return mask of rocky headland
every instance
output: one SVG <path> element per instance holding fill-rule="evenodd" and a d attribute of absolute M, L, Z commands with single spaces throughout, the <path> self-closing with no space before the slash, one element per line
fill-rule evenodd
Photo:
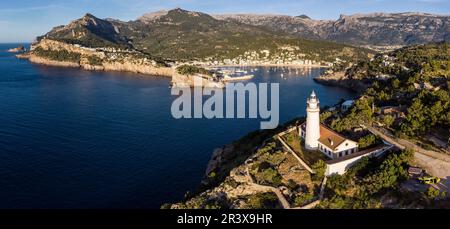
<path fill-rule="evenodd" d="M 367 84 L 360 80 L 355 80 L 348 77 L 344 71 L 340 71 L 336 72 L 331 72 L 327 73 L 313 79 L 318 83 L 319 83 L 330 86 L 333 86 L 345 88 L 359 93 L 362 92 L 367 89 L 370 84 Z"/>
<path fill-rule="evenodd" d="M 8 49 L 7 52 L 14 53 L 25 52 L 26 50 L 24 46 L 19 46 L 15 48 Z"/>
<path fill-rule="evenodd" d="M 122 71 L 159 76 L 171 77 L 174 69 L 168 66 L 163 66 L 139 53 L 134 51 L 110 49 L 95 49 L 69 44 L 62 42 L 49 39 L 44 39 L 33 45 L 29 53 L 16 55 L 20 58 L 27 58 L 34 63 L 54 66 L 69 67 L 76 67 L 87 70 L 106 71 Z"/>

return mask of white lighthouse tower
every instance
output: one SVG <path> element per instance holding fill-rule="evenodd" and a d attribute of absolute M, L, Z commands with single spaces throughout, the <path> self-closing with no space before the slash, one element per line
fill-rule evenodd
<path fill-rule="evenodd" d="M 307 100 L 307 113 L 306 128 L 305 145 L 306 149 L 313 150 L 319 149 L 318 148 L 318 141 L 320 137 L 320 112 L 319 101 L 314 91 L 313 91 L 311 95 Z"/>

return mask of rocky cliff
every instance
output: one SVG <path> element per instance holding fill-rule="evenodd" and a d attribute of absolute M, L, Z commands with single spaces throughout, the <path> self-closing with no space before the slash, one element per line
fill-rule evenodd
<path fill-rule="evenodd" d="M 173 87 L 185 88 L 186 87 L 200 86 L 208 88 L 223 88 L 225 87 L 225 83 L 223 81 L 215 80 L 203 77 L 200 75 L 182 75 L 175 72 L 172 77 L 172 81 L 171 83 Z"/>
<path fill-rule="evenodd" d="M 49 39 L 41 39 L 40 41 L 32 46 L 32 50 L 27 55 L 27 56 L 31 62 L 41 64 L 66 67 L 77 67 L 87 70 L 110 71 L 122 71 L 146 74 L 150 75 L 171 77 L 174 71 L 172 67 L 157 66 L 159 64 L 138 52 L 123 51 L 113 49 L 109 50 L 89 48 L 83 47 L 79 45 L 74 45 Z"/>
<path fill-rule="evenodd" d="M 314 81 L 325 85 L 332 86 L 340 87 L 344 88 L 360 93 L 362 92 L 370 86 L 370 84 L 364 82 L 364 81 L 352 79 L 347 76 L 344 71 L 340 71 L 338 72 L 334 72 L 327 74 L 322 75 L 319 77 L 314 78 Z"/>
<path fill-rule="evenodd" d="M 211 77 L 205 77 L 201 75 L 183 75 L 176 72 L 175 67 L 162 66 L 145 55 L 136 51 L 119 50 L 113 49 L 88 48 L 59 41 L 44 38 L 37 43 L 33 44 L 31 51 L 25 54 L 20 54 L 16 56 L 19 58 L 25 58 L 34 63 L 53 66 L 81 68 L 81 69 L 97 71 L 117 71 L 138 73 L 155 76 L 163 76 L 172 78 L 172 86 L 177 87 L 194 87 L 196 82 L 200 82 L 203 87 L 220 88 L 225 88 L 224 82 L 217 80 Z"/>
<path fill-rule="evenodd" d="M 177 8 L 172 10 L 146 14 L 135 21 L 126 22 L 110 19 L 100 19 L 92 15 L 88 14 L 77 20 L 72 21 L 67 25 L 55 27 L 37 40 L 49 39 L 91 48 L 99 48 L 112 47 L 123 50 L 134 50 L 162 60 L 172 60 L 186 62 L 195 60 L 202 61 L 217 61 L 230 60 L 237 58 L 244 61 L 249 58 L 254 58 L 248 53 L 268 53 L 263 56 L 270 60 L 283 61 L 287 62 L 291 59 L 300 60 L 325 61 L 332 62 L 335 58 L 346 59 L 354 59 L 366 57 L 369 50 L 326 41 L 312 41 L 293 36 L 283 32 L 266 30 L 266 28 L 233 21 L 219 20 L 205 13 L 189 11 Z"/>
<path fill-rule="evenodd" d="M 259 26 L 263 26 L 271 30 L 284 32 L 301 37 L 311 39 L 321 39 L 358 45 L 406 45 L 445 41 L 450 41 L 450 16 L 444 15 L 437 15 L 422 13 L 373 13 L 370 14 L 341 15 L 339 19 L 335 20 L 314 20 L 307 17 L 300 17 L 280 15 L 263 15 L 241 14 L 214 15 L 215 18 L 222 20 L 232 21 Z"/>

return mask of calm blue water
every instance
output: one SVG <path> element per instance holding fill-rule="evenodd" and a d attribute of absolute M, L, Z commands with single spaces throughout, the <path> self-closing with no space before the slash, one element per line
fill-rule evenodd
<path fill-rule="evenodd" d="M 177 97 L 170 96 L 169 79 L 126 73 L 94 72 L 34 65 L 25 60 L 18 60 L 4 50 L 17 45 L 0 45 L 0 208 L 158 208 L 162 203 L 180 200 L 186 191 L 194 189 L 199 183 L 211 154 L 214 149 L 239 138 L 249 132 L 258 129 L 260 120 L 241 119 L 225 120 L 174 120 L 170 113 L 171 102 Z M 280 82 L 280 112 L 281 123 L 305 114 L 305 100 L 313 88 L 317 91 L 323 105 L 335 104 L 340 98 L 349 98 L 354 95 L 342 89 L 323 86 L 315 83 L 312 78 L 319 75 L 322 70 L 318 69 L 286 72 L 281 68 L 258 68 L 254 82 Z M 279 76 L 283 73 L 286 79 Z"/>

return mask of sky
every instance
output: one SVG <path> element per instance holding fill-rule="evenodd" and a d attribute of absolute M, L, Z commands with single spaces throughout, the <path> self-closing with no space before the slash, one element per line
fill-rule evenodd
<path fill-rule="evenodd" d="M 314 19 L 337 19 L 342 14 L 368 13 L 375 12 L 423 12 L 450 15 L 450 0 L 39 0 L 0 0 L 0 43 L 17 42 L 29 42 L 34 40 L 36 36 L 43 35 L 55 26 L 67 24 L 72 20 L 79 18 L 88 12 L 100 18 L 112 18 L 126 21 L 134 20 L 145 13 L 165 9 L 171 9 L 179 7 L 188 10 L 204 12 L 210 14 L 231 13 L 281 14 L 294 16 L 305 14 Z"/>

